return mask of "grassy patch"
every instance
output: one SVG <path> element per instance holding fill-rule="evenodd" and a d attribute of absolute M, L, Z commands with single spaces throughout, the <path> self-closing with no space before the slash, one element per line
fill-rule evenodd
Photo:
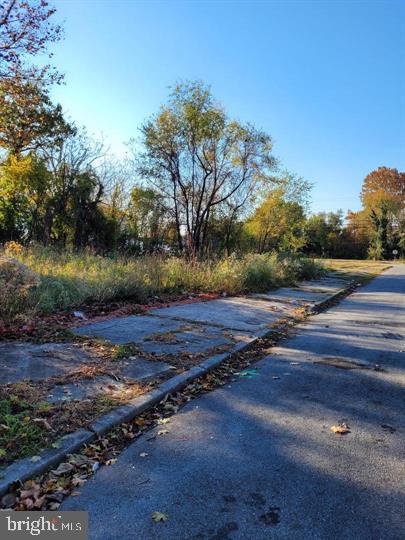
<path fill-rule="evenodd" d="M 204 293 L 208 292 L 234 294 L 265 291 L 286 284 L 293 285 L 298 279 L 315 277 L 321 273 L 321 265 L 312 260 L 297 256 L 273 254 L 251 254 L 240 258 L 232 256 L 224 259 L 193 261 L 174 257 L 146 256 L 135 258 L 110 258 L 92 255 L 87 253 L 76 254 L 68 252 L 59 252 L 38 246 L 20 250 L 15 253 L 4 253 L 0 251 L 0 255 L 13 256 L 39 278 L 39 284 L 30 288 L 19 289 L 17 280 L 14 289 L 0 299 L 0 317 L 7 322 L 15 320 L 27 320 L 35 314 L 48 313 L 81 306 L 95 302 L 110 302 L 114 300 L 130 299 L 135 302 L 144 303 L 151 297 L 163 295 L 167 296 L 186 293 Z M 7 276 L 3 280 L 10 280 Z"/>
<path fill-rule="evenodd" d="M 113 351 L 112 354 L 112 360 L 117 360 L 124 359 L 136 354 L 138 350 L 135 346 L 130 344 L 125 344 L 127 345 L 121 345 L 115 346 Z"/>
<path fill-rule="evenodd" d="M 22 401 L 16 396 L 11 397 L 0 401 L 0 458 L 5 459 L 16 456 L 22 457 L 36 453 L 41 444 L 43 436 L 43 429 L 32 421 L 33 408 L 28 402 Z"/>
<path fill-rule="evenodd" d="M 64 401 L 54 404 L 44 401 L 45 391 L 34 384 L 24 383 L 17 383 L 0 388 L 0 465 L 4 466 L 17 459 L 38 454 L 43 449 L 52 445 L 63 435 L 86 425 L 100 415 L 114 408 L 122 401 L 102 395 L 81 402 L 73 401 Z M 134 389 L 134 394 L 143 392 L 140 386 Z"/>
<path fill-rule="evenodd" d="M 361 281 L 367 281 L 378 275 L 385 270 L 391 267 L 394 263 L 386 261 L 360 260 L 328 259 L 317 260 L 322 263 L 327 270 L 331 270 L 346 274 Z"/>

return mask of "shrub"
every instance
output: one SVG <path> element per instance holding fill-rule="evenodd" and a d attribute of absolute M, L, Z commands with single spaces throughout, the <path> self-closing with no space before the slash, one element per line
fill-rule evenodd
<path fill-rule="evenodd" d="M 0 304 L 0 318 L 7 320 L 11 319 L 18 313 L 20 313 L 29 307 L 30 301 L 30 292 L 40 284 L 40 279 L 38 275 L 33 272 L 26 266 L 17 260 L 4 257 L 0 257 L 0 289 L 1 293 Z"/>

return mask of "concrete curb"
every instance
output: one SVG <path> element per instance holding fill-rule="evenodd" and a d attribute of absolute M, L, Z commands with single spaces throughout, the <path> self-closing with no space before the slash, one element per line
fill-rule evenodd
<path fill-rule="evenodd" d="M 91 441 L 95 436 L 95 434 L 85 429 L 79 429 L 74 432 L 64 436 L 55 443 L 54 448 L 46 449 L 33 461 L 33 457 L 26 458 L 16 461 L 4 470 L 0 482 L 0 495 L 5 494 L 10 488 L 14 484 L 28 480 L 42 473 L 51 467 L 56 465 L 62 461 L 67 454 L 75 452 L 79 448 Z"/>
<path fill-rule="evenodd" d="M 54 444 L 54 448 L 44 450 L 34 462 L 32 457 L 18 460 L 0 472 L 0 496 L 5 495 L 13 485 L 33 478 L 61 462 L 69 453 L 73 453 L 82 446 L 92 441 L 96 436 L 104 434 L 116 426 L 132 420 L 137 416 L 154 406 L 168 395 L 181 389 L 197 378 L 207 374 L 233 355 L 250 347 L 259 340 L 271 335 L 275 328 L 267 328 L 258 333 L 252 338 L 237 344 L 229 351 L 218 354 L 208 359 L 184 372 L 169 379 L 150 392 L 132 400 L 125 405 L 119 407 L 103 415 L 94 421 L 85 429 L 81 428 L 72 433 L 65 435 Z M 334 300 L 351 289 L 353 282 L 348 282 L 347 286 L 306 308 L 308 313 L 314 313 L 326 304 Z"/>
<path fill-rule="evenodd" d="M 326 298 L 323 299 L 316 302 L 307 308 L 308 313 L 312 314 L 315 313 L 323 307 L 330 302 L 335 300 L 341 296 L 346 292 L 351 290 L 354 283 L 355 282 L 348 282 L 348 283 L 347 287 L 340 289 Z"/>

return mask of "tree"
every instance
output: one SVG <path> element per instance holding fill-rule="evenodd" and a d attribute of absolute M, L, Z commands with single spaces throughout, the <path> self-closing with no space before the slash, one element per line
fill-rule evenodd
<path fill-rule="evenodd" d="M 131 236 L 136 240 L 139 250 L 152 252 L 159 248 L 162 244 L 165 234 L 167 222 L 167 210 L 164 204 L 164 197 L 152 189 L 144 189 L 140 187 L 136 187 L 132 189 L 128 211 L 127 224 Z"/>
<path fill-rule="evenodd" d="M 371 220 L 375 229 L 372 241 L 369 248 L 369 253 L 372 258 L 377 259 L 385 259 L 388 254 L 388 229 L 389 225 L 388 212 L 388 205 L 383 202 L 380 207 L 380 211 L 379 215 L 373 208 L 371 211 Z"/>
<path fill-rule="evenodd" d="M 343 213 L 340 209 L 339 211 L 327 213 L 323 212 L 310 216 L 305 224 L 306 244 L 305 251 L 311 254 L 316 255 L 334 257 L 344 256 L 343 241 Z"/>
<path fill-rule="evenodd" d="M 380 167 L 366 176 L 363 183 L 361 196 L 370 234 L 369 255 L 374 258 L 386 258 L 391 256 L 392 250 L 396 249 L 403 253 L 404 238 L 403 233 L 405 226 L 405 173 L 392 168 Z"/>
<path fill-rule="evenodd" d="M 259 207 L 255 211 L 252 217 L 247 223 L 246 227 L 248 232 L 254 240 L 259 253 L 276 249 L 292 251 L 298 251 L 305 243 L 304 231 L 305 219 L 305 215 L 303 207 L 297 202 L 286 200 L 285 188 L 279 187 L 269 193 L 267 197 Z"/>
<path fill-rule="evenodd" d="M 396 168 L 380 167 L 367 175 L 363 182 L 361 197 L 364 207 L 370 209 L 378 207 L 383 200 L 388 211 L 395 212 L 404 208 L 405 204 L 405 172 L 399 172 Z"/>
<path fill-rule="evenodd" d="M 272 142 L 269 136 L 250 125 L 245 125 L 229 120 L 222 107 L 216 103 L 208 88 L 198 81 L 179 85 L 174 90 L 167 105 L 161 108 L 160 112 L 142 126 L 141 130 L 144 152 L 139 156 L 138 171 L 143 180 L 153 184 L 165 198 L 176 225 L 178 248 L 192 254 L 201 254 L 206 247 L 209 224 L 215 210 L 237 193 L 246 192 L 269 176 L 275 165 L 275 160 L 271 153 Z"/>
<path fill-rule="evenodd" d="M 63 139 L 74 133 L 74 128 L 64 119 L 60 105 L 53 105 L 48 95 L 40 89 L 38 85 L 13 78 L 0 81 L 0 147 L 4 148 L 12 153 L 17 155 L 24 151 L 34 150 L 41 146 L 61 143 Z"/>
<path fill-rule="evenodd" d="M 97 221 L 101 220 L 102 216 L 98 211 L 98 206 L 101 202 L 104 189 L 103 183 L 95 168 L 103 156 L 104 152 L 102 143 L 91 141 L 84 130 L 79 130 L 63 140 L 60 144 L 42 149 L 41 154 L 45 160 L 52 179 L 47 195 L 46 212 L 44 218 L 44 230 L 43 243 L 47 245 L 55 242 L 63 246 L 70 240 L 76 248 L 83 247 L 84 238 L 88 238 L 89 232 L 88 226 L 93 225 L 93 231 L 97 231 Z"/>
<path fill-rule="evenodd" d="M 29 63 L 35 56 L 47 54 L 48 44 L 60 41 L 62 34 L 62 29 L 60 25 L 54 23 L 52 19 L 56 10 L 45 0 L 0 0 L 0 79 L 17 77 L 26 81 L 34 82 L 52 82 L 61 78 L 49 65 L 38 68 Z"/>

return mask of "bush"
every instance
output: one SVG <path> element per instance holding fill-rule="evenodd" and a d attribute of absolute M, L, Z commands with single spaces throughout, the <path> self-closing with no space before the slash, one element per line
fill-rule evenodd
<path fill-rule="evenodd" d="M 26 266 L 17 260 L 4 257 L 0 257 L 0 289 L 1 293 L 0 304 L 0 318 L 7 321 L 11 319 L 17 314 L 29 308 L 30 304 L 30 294 L 33 289 L 39 286 L 40 282 L 39 276 L 33 272 Z"/>

